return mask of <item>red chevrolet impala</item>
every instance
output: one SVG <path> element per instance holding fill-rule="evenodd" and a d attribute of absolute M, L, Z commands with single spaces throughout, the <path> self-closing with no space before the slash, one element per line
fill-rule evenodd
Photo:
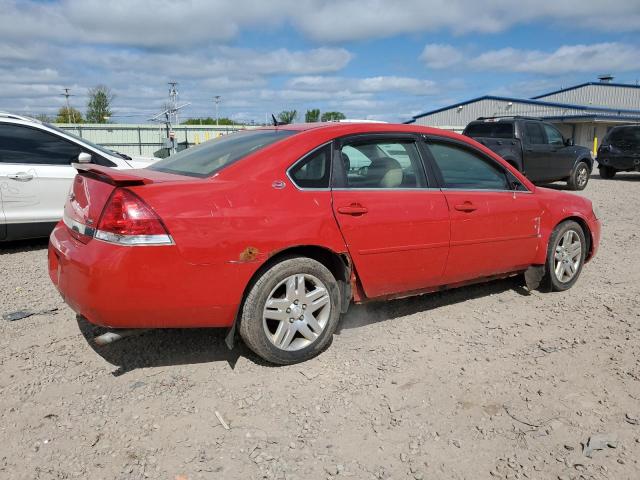
<path fill-rule="evenodd" d="M 311 358 L 329 344 L 340 318 L 351 302 L 407 296 L 535 270 L 548 290 L 565 291 L 576 282 L 584 264 L 597 252 L 601 227 L 589 201 L 582 197 L 537 187 L 495 154 L 469 138 L 441 130 L 410 125 L 317 123 L 264 128 L 230 135 L 178 153 L 146 169 L 120 171 L 94 165 L 80 165 L 61 221 L 50 236 L 49 275 L 67 303 L 80 315 L 98 325 L 121 328 L 232 327 L 255 353 L 273 363 L 288 364 Z"/>

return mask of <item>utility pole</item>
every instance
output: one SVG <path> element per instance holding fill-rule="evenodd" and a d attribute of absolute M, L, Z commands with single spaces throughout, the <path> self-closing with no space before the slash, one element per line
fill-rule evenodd
<path fill-rule="evenodd" d="M 218 106 L 221 100 L 221 96 L 219 95 L 215 95 L 214 98 L 216 117 L 216 126 L 220 125 L 219 124 L 218 107 Z"/>
<path fill-rule="evenodd" d="M 70 88 L 64 88 L 64 93 L 60 94 L 60 95 L 65 97 L 66 109 L 66 119 L 67 123 L 71 123 L 70 120 L 70 108 L 69 97 L 75 95 L 70 94 Z M 75 122 L 75 115 L 74 113 L 74 118 L 72 119 L 74 124 Z"/>

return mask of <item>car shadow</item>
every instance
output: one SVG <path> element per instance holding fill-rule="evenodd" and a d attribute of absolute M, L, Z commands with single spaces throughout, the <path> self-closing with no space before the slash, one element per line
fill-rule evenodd
<path fill-rule="evenodd" d="M 83 318 L 78 316 L 77 320 L 80 331 L 91 348 L 106 361 L 117 368 L 111 374 L 117 376 L 142 368 L 196 364 L 218 362 L 227 362 L 233 370 L 240 356 L 244 356 L 257 363 L 262 363 L 254 354 L 247 349 L 241 341 L 236 342 L 233 350 L 229 350 L 224 341 L 228 329 L 201 328 L 195 329 L 154 329 L 146 330 L 137 335 L 124 338 L 116 342 L 102 346 L 96 345 L 94 338 L 110 330 L 92 324 Z"/>
<path fill-rule="evenodd" d="M 48 238 L 37 238 L 39 239 L 17 240 L 10 241 L 4 242 L 0 242 L 0 255 L 7 254 L 32 251 L 46 249 L 48 246 Z"/>
<path fill-rule="evenodd" d="M 522 276 L 516 276 L 503 279 L 463 287 L 396 300 L 384 301 L 374 301 L 361 304 L 352 304 L 348 312 L 342 319 L 337 330 L 337 334 L 344 330 L 361 327 L 418 313 L 422 313 L 474 299 L 505 292 L 510 290 L 524 296 L 530 295 L 529 291 L 525 288 Z"/>
<path fill-rule="evenodd" d="M 236 339 L 234 348 L 230 351 L 225 343 L 227 329 L 204 328 L 200 329 L 157 329 L 147 330 L 137 335 L 124 338 L 116 342 L 102 346 L 95 345 L 94 338 L 109 330 L 90 323 L 80 316 L 78 322 L 79 329 L 90 347 L 107 362 L 116 367 L 111 375 L 118 376 L 143 368 L 184 365 L 218 362 L 227 362 L 232 370 L 241 356 L 258 365 L 268 367 L 278 367 L 266 362 L 249 350 L 240 339 Z M 512 290 L 523 295 L 530 295 L 523 285 L 521 276 L 509 278 L 441 292 L 397 300 L 371 302 L 359 305 L 352 305 L 339 324 L 336 334 L 346 329 L 359 328 L 376 323 L 431 310 L 469 300 Z"/>

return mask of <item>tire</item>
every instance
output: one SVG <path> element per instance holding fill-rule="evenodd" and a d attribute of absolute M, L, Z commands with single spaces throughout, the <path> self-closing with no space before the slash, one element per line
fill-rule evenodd
<path fill-rule="evenodd" d="M 584 189 L 589 181 L 590 171 L 588 164 L 584 161 L 580 161 L 576 166 L 570 176 L 567 182 L 570 189 L 578 191 Z"/>
<path fill-rule="evenodd" d="M 617 172 L 614 168 L 606 166 L 599 166 L 599 174 L 601 178 L 606 179 L 610 179 L 614 178 Z"/>
<path fill-rule="evenodd" d="M 565 291 L 572 287 L 576 282 L 579 277 L 583 267 L 587 252 L 587 243 L 585 238 L 585 234 L 581 226 L 576 221 L 565 221 L 557 226 L 554 230 L 550 238 L 547 251 L 546 272 L 542 284 L 546 286 L 547 290 L 556 291 Z M 580 248 L 576 255 L 575 246 L 573 249 L 569 246 L 579 242 Z M 559 267 L 564 264 L 567 267 Z M 567 268 L 571 269 L 572 273 Z"/>
<path fill-rule="evenodd" d="M 240 334 L 247 346 L 259 356 L 268 362 L 281 365 L 298 363 L 312 358 L 320 353 L 329 345 L 340 318 L 340 292 L 338 284 L 332 273 L 322 264 L 312 259 L 304 257 L 289 257 L 274 265 L 262 273 L 252 286 L 243 303 L 239 328 Z"/>

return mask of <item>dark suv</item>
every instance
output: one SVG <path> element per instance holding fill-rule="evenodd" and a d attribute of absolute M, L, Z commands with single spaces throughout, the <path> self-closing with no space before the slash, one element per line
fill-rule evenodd
<path fill-rule="evenodd" d="M 564 138 L 560 131 L 552 125 L 536 118 L 512 116 L 510 117 L 483 117 L 469 123 L 463 133 L 489 148 L 501 156 L 535 183 L 548 183 L 564 179 L 571 190 L 583 190 L 587 185 L 593 166 L 593 159 L 589 148 L 574 145 L 573 140 Z"/>
<path fill-rule="evenodd" d="M 640 171 L 640 124 L 635 125 L 625 125 L 612 128 L 603 139 L 602 143 L 598 149 L 597 156 L 598 166 L 601 178 L 612 179 L 618 171 Z"/>

